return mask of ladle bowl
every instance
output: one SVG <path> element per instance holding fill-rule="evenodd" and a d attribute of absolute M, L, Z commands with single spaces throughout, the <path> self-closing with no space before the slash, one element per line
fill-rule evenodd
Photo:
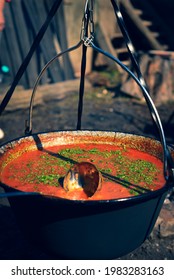
<path fill-rule="evenodd" d="M 167 183 L 158 190 L 149 192 L 135 196 L 118 199 L 89 201 L 64 199 L 47 195 L 40 194 L 36 195 L 17 196 L 8 197 L 11 206 L 16 216 L 17 221 L 22 231 L 28 239 L 45 251 L 60 258 L 71 259 L 112 259 L 120 257 L 132 251 L 142 244 L 151 232 L 158 216 L 166 196 L 170 189 L 170 185 Z M 0 169 L 3 173 L 3 167 L 11 162 L 17 157 L 35 150 L 48 150 L 50 146 L 57 146 L 61 145 L 72 144 L 77 147 L 79 143 L 83 143 L 87 145 L 90 143 L 98 143 L 109 144 L 111 148 L 114 143 L 142 151 L 158 158 L 162 159 L 162 148 L 161 143 L 155 140 L 141 136 L 121 133 L 97 131 L 64 131 L 58 132 L 41 133 L 17 139 L 1 146 L 0 151 Z M 7 193 L 21 192 L 2 182 L 0 184 Z M 172 157 L 174 158 L 174 151 L 171 150 Z"/>
<path fill-rule="evenodd" d="M 78 189 L 82 189 L 86 194 L 89 198 L 90 197 L 94 195 L 96 191 L 100 190 L 102 187 L 102 177 L 101 172 L 97 169 L 95 165 L 89 162 L 81 162 L 74 164 L 67 173 L 64 178 L 63 183 L 63 187 L 65 191 L 69 191 Z"/>

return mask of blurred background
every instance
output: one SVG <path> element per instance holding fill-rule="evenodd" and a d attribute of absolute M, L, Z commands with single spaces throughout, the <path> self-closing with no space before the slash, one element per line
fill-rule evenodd
<path fill-rule="evenodd" d="M 5 27 L 2 33 L 0 47 L 1 83 L 10 83 L 13 79 L 22 62 L 27 54 L 34 39 L 40 28 L 44 22 L 49 11 L 55 0 L 13 0 L 9 3 L 6 3 L 4 10 L 5 22 Z M 118 0 L 130 36 L 137 52 L 163 56 L 173 56 L 169 51 L 174 51 L 174 38 L 173 33 L 174 21 L 173 14 L 174 4 L 172 0 L 148 0 L 144 1 L 132 0 Z M 64 0 L 53 19 L 44 36 L 20 82 L 24 88 L 31 88 L 37 76 L 45 64 L 55 55 L 59 52 L 77 43 L 80 38 L 80 33 L 85 1 L 77 0 Z M 111 1 L 99 0 L 94 1 L 95 41 L 96 44 L 117 57 L 127 65 L 130 65 L 129 58 L 123 37 L 117 24 Z M 73 79 L 79 75 L 80 63 L 80 59 L 78 51 L 64 56 L 61 62 L 57 60 L 47 73 L 40 83 L 53 83 L 70 79 Z M 115 68 L 121 71 L 121 69 L 111 61 L 97 54 L 90 50 L 88 54 L 88 59 L 87 72 L 98 69 L 109 67 Z"/>

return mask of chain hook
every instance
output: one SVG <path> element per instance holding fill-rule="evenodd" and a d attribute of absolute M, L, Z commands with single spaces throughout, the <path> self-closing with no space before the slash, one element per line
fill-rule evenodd
<path fill-rule="evenodd" d="M 85 6 L 83 19 L 82 19 L 81 36 L 81 40 L 83 40 L 86 47 L 91 46 L 91 44 L 94 38 L 94 29 L 93 12 L 93 6 L 94 8 L 93 0 L 86 0 Z M 88 37 L 88 28 L 89 30 L 90 35 Z"/>

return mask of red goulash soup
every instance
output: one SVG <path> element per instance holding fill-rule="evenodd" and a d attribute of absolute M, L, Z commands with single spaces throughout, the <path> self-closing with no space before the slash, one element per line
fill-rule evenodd
<path fill-rule="evenodd" d="M 122 198 L 140 194 L 159 189 L 165 184 L 165 180 L 163 176 L 163 163 L 158 158 L 143 152 L 128 148 L 119 148 L 115 145 L 103 144 L 79 144 L 78 147 L 71 144 L 70 145 L 49 147 L 49 148 L 41 150 L 27 152 L 15 158 L 5 165 L 1 173 L 1 182 L 16 189 L 27 192 L 38 192 L 47 195 L 76 200 L 82 200 L 86 199 L 93 200 L 102 200 Z M 103 180 L 102 189 L 96 192 L 92 197 L 88 198 L 82 189 L 75 190 L 66 192 L 62 186 L 63 178 L 69 169 L 77 162 L 84 162 L 84 161 L 93 163 L 101 172 L 103 176 Z"/>

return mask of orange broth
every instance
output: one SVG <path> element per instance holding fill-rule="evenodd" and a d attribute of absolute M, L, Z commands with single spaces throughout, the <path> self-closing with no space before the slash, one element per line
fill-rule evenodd
<path fill-rule="evenodd" d="M 78 147 L 72 144 L 68 145 L 50 147 L 46 149 L 26 152 L 10 161 L 3 169 L 1 173 L 1 182 L 16 189 L 26 192 L 38 192 L 47 195 L 76 200 L 104 200 L 122 198 L 140 194 L 156 190 L 164 186 L 165 182 L 163 175 L 163 164 L 161 160 L 149 154 L 136 150 L 125 147 L 121 148 L 115 145 L 103 144 L 79 144 Z M 102 189 L 96 192 L 92 197 L 88 198 L 82 189 L 75 190 L 67 192 L 62 187 L 63 178 L 69 169 L 77 162 L 84 162 L 84 161 L 93 163 L 101 172 L 103 177 Z"/>

